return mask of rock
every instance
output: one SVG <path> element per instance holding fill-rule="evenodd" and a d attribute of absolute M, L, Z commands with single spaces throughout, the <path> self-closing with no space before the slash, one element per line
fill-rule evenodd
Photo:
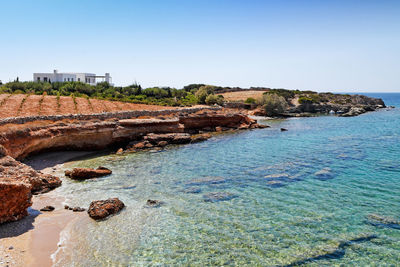
<path fill-rule="evenodd" d="M 154 145 L 150 143 L 146 143 L 145 146 L 145 148 L 150 148 L 154 147 Z"/>
<path fill-rule="evenodd" d="M 191 142 L 191 140 L 192 140 L 190 135 L 188 134 L 176 134 L 171 142 L 171 143 L 176 144 L 187 144 Z"/>
<path fill-rule="evenodd" d="M 55 188 L 60 186 L 62 182 L 59 178 L 48 174 L 44 174 L 36 171 L 30 167 L 22 163 L 17 161 L 9 156 L 0 157 L 0 166 L 2 170 L 0 177 L 0 181 L 9 180 L 11 181 L 24 182 L 31 185 L 31 190 L 32 194 L 36 194 L 43 193 L 47 192 Z"/>
<path fill-rule="evenodd" d="M 159 207 L 165 203 L 163 201 L 155 200 L 148 199 L 146 203 L 146 206 L 149 207 Z"/>
<path fill-rule="evenodd" d="M 40 210 L 40 211 L 44 211 L 49 212 L 54 210 L 55 208 L 52 206 L 46 206 L 41 209 Z"/>
<path fill-rule="evenodd" d="M 267 184 L 272 187 L 281 187 L 285 185 L 281 182 L 283 181 L 272 180 L 270 181 L 268 181 Z"/>
<path fill-rule="evenodd" d="M 204 134 L 195 135 L 191 137 L 191 142 L 193 143 L 205 141 L 212 137 L 212 135 L 208 133 L 204 133 Z"/>
<path fill-rule="evenodd" d="M 82 212 L 86 210 L 87 209 L 79 207 L 76 207 L 72 208 L 72 211 L 75 212 Z"/>
<path fill-rule="evenodd" d="M 216 128 L 215 126 L 215 131 L 218 132 L 222 132 L 223 131 L 222 127 L 218 126 Z"/>
<path fill-rule="evenodd" d="M 368 223 L 374 226 L 381 227 L 390 228 L 400 230 L 400 220 L 397 220 L 391 217 L 383 216 L 376 214 L 370 214 L 367 216 L 368 222 Z"/>
<path fill-rule="evenodd" d="M 348 117 L 357 116 L 362 114 L 366 112 L 367 112 L 364 108 L 360 107 L 351 107 L 349 111 L 346 113 L 339 115 L 342 117 Z"/>
<path fill-rule="evenodd" d="M 326 167 L 327 168 L 324 168 L 316 172 L 315 172 L 314 176 L 315 175 L 317 179 L 321 180 L 325 180 L 332 179 L 333 177 L 333 175 L 330 168 Z"/>
<path fill-rule="evenodd" d="M 145 143 L 143 142 L 141 142 L 136 144 L 132 147 L 135 149 L 144 149 L 145 147 Z"/>
<path fill-rule="evenodd" d="M 156 144 L 160 147 L 164 147 L 168 145 L 168 142 L 166 141 L 161 141 Z"/>
<path fill-rule="evenodd" d="M 65 175 L 71 178 L 71 179 L 82 180 L 110 175 L 112 171 L 104 167 L 98 167 L 97 169 L 87 168 L 75 168 L 71 171 L 67 171 L 66 170 Z"/>
<path fill-rule="evenodd" d="M 23 182 L 13 181 L 7 180 L 0 181 L 0 223 L 15 221 L 23 218 L 28 215 L 27 209 L 32 205 L 31 198 L 32 197 L 31 190 L 31 185 L 27 183 Z"/>
<path fill-rule="evenodd" d="M 201 188 L 195 187 L 190 187 L 186 189 L 182 192 L 194 194 L 199 193 L 202 191 Z"/>
<path fill-rule="evenodd" d="M 249 115 L 256 116 L 265 116 L 267 115 L 266 112 L 265 108 L 260 108 L 262 107 L 258 108 L 257 108 L 253 110 L 249 111 Z"/>
<path fill-rule="evenodd" d="M 189 181 L 186 182 L 185 185 L 193 186 L 196 185 L 203 185 L 218 184 L 225 183 L 226 181 L 226 179 L 222 177 L 203 177 L 201 178 L 193 179 Z"/>
<path fill-rule="evenodd" d="M 125 151 L 121 148 L 119 148 L 116 153 L 117 154 L 121 154 Z"/>
<path fill-rule="evenodd" d="M 205 202 L 212 202 L 225 201 L 230 200 L 238 196 L 235 196 L 237 195 L 227 192 L 213 192 L 203 195 L 203 198 Z"/>
<path fill-rule="evenodd" d="M 111 199 L 104 200 L 92 201 L 88 210 L 88 213 L 90 217 L 96 220 L 100 220 L 117 213 L 125 207 L 125 205 L 122 201 L 117 198 L 109 198 Z"/>
<path fill-rule="evenodd" d="M 284 128 L 280 128 L 280 131 L 288 131 L 288 129 Z"/>
<path fill-rule="evenodd" d="M 67 204 L 66 206 L 65 204 L 64 209 L 70 209 L 70 208 Z"/>
<path fill-rule="evenodd" d="M 11 246 L 7 249 L 12 250 L 15 248 L 12 246 Z"/>
<path fill-rule="evenodd" d="M 3 147 L 5 146 L 0 145 L 0 157 L 6 156 L 7 154 L 7 150 Z"/>
<path fill-rule="evenodd" d="M 289 177 L 289 174 L 285 173 L 275 173 L 277 174 L 273 174 L 264 176 L 265 178 L 270 179 L 289 179 L 290 175 Z"/>

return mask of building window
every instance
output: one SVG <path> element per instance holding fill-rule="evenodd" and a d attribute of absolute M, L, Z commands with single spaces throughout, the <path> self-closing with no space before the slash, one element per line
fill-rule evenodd
<path fill-rule="evenodd" d="M 37 77 L 37 81 L 40 82 L 40 77 Z"/>
<path fill-rule="evenodd" d="M 71 77 L 71 81 L 74 81 L 73 77 L 72 79 Z"/>
<path fill-rule="evenodd" d="M 70 81 L 70 78 L 67 78 L 68 82 Z"/>
<path fill-rule="evenodd" d="M 66 78 L 64 78 L 64 83 L 66 80 Z"/>
<path fill-rule="evenodd" d="M 78 78 L 78 82 L 80 82 L 80 78 Z"/>
<path fill-rule="evenodd" d="M 43 78 L 44 82 L 47 82 L 48 78 L 47 80 L 47 77 L 45 77 Z"/>

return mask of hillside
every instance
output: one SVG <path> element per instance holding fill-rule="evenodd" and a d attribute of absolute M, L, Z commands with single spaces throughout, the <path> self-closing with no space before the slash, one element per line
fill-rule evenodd
<path fill-rule="evenodd" d="M 44 115 L 55 115 L 78 114 L 89 114 L 107 112 L 111 112 L 135 110 L 159 110 L 166 108 L 162 106 L 141 104 L 137 104 L 115 101 L 109 101 L 90 98 L 59 96 L 24 94 L 0 94 L 0 118 L 17 117 Z"/>

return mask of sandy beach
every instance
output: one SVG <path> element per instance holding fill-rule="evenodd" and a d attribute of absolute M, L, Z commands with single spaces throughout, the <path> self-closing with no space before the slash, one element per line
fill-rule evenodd
<path fill-rule="evenodd" d="M 75 212 L 64 209 L 64 198 L 59 196 L 55 190 L 46 194 L 33 196 L 32 201 L 32 205 L 29 209 L 29 215 L 20 221 L 4 224 L 0 229 L 0 267 L 7 266 L 22 266 L 43 267 L 52 266 L 53 261 L 51 256 L 57 251 L 60 245 L 60 234 L 67 226 L 87 217 L 86 212 Z M 92 152 L 74 152 L 57 152 L 44 154 L 33 158 L 26 162 L 34 168 L 45 173 L 55 174 L 59 173 L 63 163 L 81 157 L 88 155 Z M 55 210 L 51 212 L 40 211 L 40 209 L 49 205 L 53 206 Z"/>

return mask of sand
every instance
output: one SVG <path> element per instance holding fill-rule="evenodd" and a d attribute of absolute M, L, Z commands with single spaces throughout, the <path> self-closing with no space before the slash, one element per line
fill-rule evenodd
<path fill-rule="evenodd" d="M 64 203 L 65 199 L 57 195 L 57 190 L 45 194 L 34 196 L 32 200 L 33 204 L 29 211 L 29 215 L 20 221 L 4 224 L 0 226 L 0 267 L 7 266 L 47 267 L 53 265 L 53 261 L 51 257 L 59 248 L 60 244 L 60 235 L 63 229 L 74 223 L 87 219 L 87 212 L 74 212 L 64 209 Z M 81 157 L 88 156 L 91 152 L 71 152 L 56 152 L 44 154 L 27 161 L 32 167 L 45 173 L 54 173 L 58 171 L 62 163 Z M 38 210 L 48 205 L 54 206 L 55 210 L 51 212 L 42 212 Z"/>

